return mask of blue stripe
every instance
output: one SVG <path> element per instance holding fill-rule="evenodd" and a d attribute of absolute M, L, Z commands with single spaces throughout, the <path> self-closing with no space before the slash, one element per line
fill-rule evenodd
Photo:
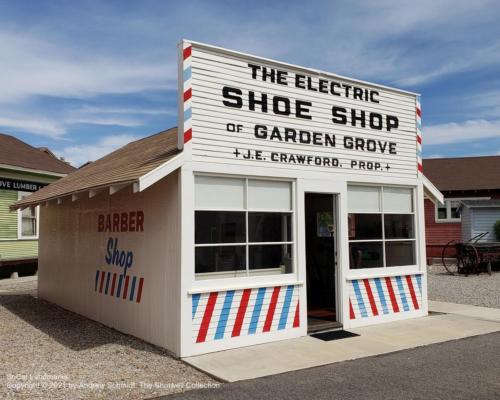
<path fill-rule="evenodd" d="M 404 291 L 404 288 L 402 280 L 400 276 L 395 276 L 396 280 L 400 294 L 401 299 L 403 304 L 403 307 L 405 311 L 409 311 L 409 307 L 407 302 L 406 295 Z"/>
<path fill-rule="evenodd" d="M 97 291 L 98 282 L 99 278 L 100 272 L 101 271 L 97 270 L 95 280 L 95 291 Z"/>
<path fill-rule="evenodd" d="M 192 76 L 192 71 L 190 66 L 183 71 L 183 80 L 184 82 L 191 78 Z"/>
<path fill-rule="evenodd" d="M 200 299 L 201 295 L 202 294 L 198 293 L 192 295 L 192 318 L 193 320 L 196 313 Z"/>
<path fill-rule="evenodd" d="M 284 303 L 280 317 L 279 323 L 278 326 L 278 330 L 282 330 L 285 329 L 289 313 L 290 305 L 293 293 L 294 287 L 293 285 L 289 285 L 286 292 L 285 297 Z"/>
<path fill-rule="evenodd" d="M 419 288 L 420 293 L 422 296 L 422 288 L 421 275 L 415 275 L 417 282 L 417 284 Z"/>
<path fill-rule="evenodd" d="M 368 316 L 364 303 L 361 293 L 359 285 L 357 280 L 353 280 L 352 282 L 358 304 L 362 317 L 368 317 Z"/>
<path fill-rule="evenodd" d="M 251 320 L 248 333 L 253 335 L 256 331 L 258 322 L 262 307 L 264 296 L 265 296 L 266 288 L 259 288 L 251 319 Z"/>
<path fill-rule="evenodd" d="M 420 123 L 420 119 L 417 123 L 419 129 L 421 130 L 422 126 L 421 121 Z"/>
<path fill-rule="evenodd" d="M 133 301 L 135 288 L 136 282 L 136 276 L 134 276 L 132 280 L 132 284 L 129 298 L 130 301 Z"/>
<path fill-rule="evenodd" d="M 383 289 L 380 279 L 381 278 L 374 278 L 374 279 L 379 297 L 382 305 L 383 311 L 384 314 L 388 314 L 390 312 L 388 310 L 384 292 Z"/>
<path fill-rule="evenodd" d="M 122 285 L 123 275 L 120 275 L 119 278 L 118 290 L 117 291 L 116 297 L 120 297 L 121 287 Z"/>
<path fill-rule="evenodd" d="M 223 339 L 225 331 L 229 314 L 231 309 L 231 306 L 233 299 L 235 291 L 231 290 L 226 292 L 226 295 L 224 301 L 223 307 L 221 311 L 215 335 L 215 340 Z"/>
<path fill-rule="evenodd" d="M 422 151 L 418 150 L 417 149 L 417 153 L 416 151 L 418 157 L 420 157 L 421 159 L 422 155 Z"/>
<path fill-rule="evenodd" d="M 105 294 L 108 294 L 108 290 L 109 284 L 111 273 L 109 272 L 107 272 L 106 284 L 105 289 Z"/>
<path fill-rule="evenodd" d="M 191 118 L 192 114 L 191 108 L 189 108 L 184 111 L 184 121 L 186 121 Z"/>

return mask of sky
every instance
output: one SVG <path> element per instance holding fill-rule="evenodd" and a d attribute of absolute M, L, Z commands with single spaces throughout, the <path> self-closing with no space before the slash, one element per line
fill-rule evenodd
<path fill-rule="evenodd" d="M 416 92 L 422 95 L 424 158 L 500 155 L 500 1 L 477 0 L 369 1 L 177 1 L 52 1 L 0 0 L 0 132 L 11 134 L 36 147 L 46 146 L 76 166 L 98 158 L 131 141 L 177 125 L 177 43 L 184 38 Z"/>

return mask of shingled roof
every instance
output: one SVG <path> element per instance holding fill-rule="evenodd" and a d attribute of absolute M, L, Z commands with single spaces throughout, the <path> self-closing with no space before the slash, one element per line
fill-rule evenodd
<path fill-rule="evenodd" d="M 54 156 L 47 148 L 36 148 L 10 135 L 0 133 L 0 165 L 18 167 L 58 174 L 68 174 L 74 171 L 75 168 Z"/>
<path fill-rule="evenodd" d="M 500 156 L 484 156 L 482 157 L 440 158 L 438 159 L 426 159 L 422 162 L 425 175 L 440 191 L 459 191 L 500 189 Z"/>
<path fill-rule="evenodd" d="M 132 142 L 109 154 L 79 169 L 67 176 L 47 186 L 18 202 L 14 204 L 13 208 L 20 208 L 34 205 L 75 194 L 104 188 L 114 185 L 119 185 L 137 183 L 139 179 L 172 159 L 180 152 L 177 148 L 177 129 L 173 128 L 154 135 Z"/>

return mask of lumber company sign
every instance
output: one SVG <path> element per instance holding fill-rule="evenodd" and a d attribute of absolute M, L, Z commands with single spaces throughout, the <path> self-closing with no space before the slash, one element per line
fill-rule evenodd
<path fill-rule="evenodd" d="M 194 161 L 207 161 L 223 163 L 272 164 L 276 167 L 309 169 L 316 168 L 332 170 L 343 173 L 361 173 L 381 174 L 399 177 L 416 177 L 417 136 L 416 95 L 378 85 L 374 85 L 308 69 L 297 67 L 195 43 L 184 41 L 180 53 L 180 97 L 183 127 L 179 141 L 188 148 Z"/>

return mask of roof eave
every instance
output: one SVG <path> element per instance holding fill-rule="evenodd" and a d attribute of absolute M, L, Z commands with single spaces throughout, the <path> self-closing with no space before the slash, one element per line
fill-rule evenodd
<path fill-rule="evenodd" d="M 434 203 L 444 204 L 444 196 L 430 180 L 424 176 L 423 175 L 423 180 L 424 194 Z"/>

